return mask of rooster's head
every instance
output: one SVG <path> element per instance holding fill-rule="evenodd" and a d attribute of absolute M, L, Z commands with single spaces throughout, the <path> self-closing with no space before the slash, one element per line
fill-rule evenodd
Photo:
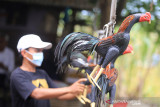
<path fill-rule="evenodd" d="M 149 21 L 147 22 L 151 23 L 151 16 L 150 12 L 146 12 L 146 13 L 141 15 L 139 19 L 139 22 Z"/>

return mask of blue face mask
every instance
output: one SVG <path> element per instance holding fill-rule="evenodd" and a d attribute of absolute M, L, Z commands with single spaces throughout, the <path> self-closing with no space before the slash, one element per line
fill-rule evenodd
<path fill-rule="evenodd" d="M 27 51 L 25 52 L 30 53 L 28 54 L 32 55 L 33 59 L 31 60 L 30 58 L 26 57 L 29 61 L 37 66 L 41 66 L 42 63 L 44 58 L 43 53 L 44 52 L 35 53 L 31 53 Z"/>

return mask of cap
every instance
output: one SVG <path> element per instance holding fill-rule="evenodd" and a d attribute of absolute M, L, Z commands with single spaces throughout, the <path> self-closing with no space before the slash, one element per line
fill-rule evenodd
<path fill-rule="evenodd" d="M 17 45 L 18 52 L 22 52 L 20 51 L 31 47 L 35 48 L 50 49 L 52 46 L 52 44 L 48 42 L 43 42 L 39 36 L 34 34 L 27 34 L 29 35 L 25 35 L 20 38 Z"/>

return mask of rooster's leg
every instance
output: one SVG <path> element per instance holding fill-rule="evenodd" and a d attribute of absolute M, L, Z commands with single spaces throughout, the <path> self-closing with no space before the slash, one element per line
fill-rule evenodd
<path fill-rule="evenodd" d="M 113 107 L 113 105 L 115 97 L 116 89 L 116 85 L 115 84 L 111 87 L 111 91 L 109 93 L 110 103 L 110 107 Z"/>
<path fill-rule="evenodd" d="M 97 84 L 97 82 L 100 76 L 105 69 L 106 68 L 101 68 L 99 72 L 98 73 L 95 78 L 92 78 L 91 76 L 91 78 L 94 83 L 94 85 L 95 83 L 97 87 L 101 90 L 100 86 Z"/>
<path fill-rule="evenodd" d="M 119 54 L 119 48 L 117 47 L 113 47 L 115 46 L 112 47 L 108 50 L 104 60 L 102 66 L 100 70 L 96 76 L 97 77 L 93 78 L 91 77 L 92 80 L 101 91 L 101 89 L 100 87 L 97 83 L 97 81 L 102 73 L 105 69 L 105 68 L 113 59 L 117 58 L 117 57 Z"/>
<path fill-rule="evenodd" d="M 110 69 L 114 68 L 114 64 L 118 56 L 112 60 L 110 64 Z"/>
<path fill-rule="evenodd" d="M 90 75 L 87 73 L 87 77 L 90 82 L 90 84 L 91 82 L 93 86 L 95 86 L 91 79 L 99 68 L 100 68 L 100 65 L 96 65 L 96 66 L 93 70 Z"/>
<path fill-rule="evenodd" d="M 92 86 L 92 90 L 90 96 L 90 98 L 91 102 L 90 107 L 96 107 L 96 104 L 97 100 L 96 102 L 97 97 L 96 99 L 97 96 L 96 91 L 96 87 Z"/>
<path fill-rule="evenodd" d="M 98 69 L 99 69 L 104 59 L 102 56 L 99 62 L 96 66 L 95 68 L 94 66 L 94 68 L 90 75 L 88 74 L 87 73 L 87 77 L 90 82 L 90 84 L 91 82 L 94 87 L 96 85 L 93 83 L 91 78 L 93 78 L 93 77 Z"/>
<path fill-rule="evenodd" d="M 91 107 L 95 107 L 95 102 L 93 102 L 89 105 L 91 105 Z"/>
<path fill-rule="evenodd" d="M 86 102 L 91 103 L 91 102 L 87 97 L 87 90 L 88 86 L 86 84 L 84 91 L 82 96 L 81 94 L 82 99 Z"/>
<path fill-rule="evenodd" d="M 90 84 L 89 80 L 88 80 L 84 82 L 85 86 L 85 88 L 82 96 L 81 96 L 84 101 L 90 103 L 92 102 L 87 98 L 87 95 L 88 85 L 90 85 Z"/>
<path fill-rule="evenodd" d="M 83 104 L 86 104 L 84 100 L 81 98 L 81 94 L 76 96 L 79 101 Z"/>
<path fill-rule="evenodd" d="M 84 102 L 88 102 L 88 103 L 91 103 L 91 101 L 87 98 L 87 89 L 88 89 L 88 85 L 90 85 L 90 83 L 89 80 L 88 80 L 83 83 L 85 84 L 85 88 L 82 94 L 81 94 L 78 96 L 78 99 L 80 99 L 80 102 L 82 102 L 83 104 L 86 104 Z M 85 101 L 83 102 L 83 101 Z"/>
<path fill-rule="evenodd" d="M 111 103 L 109 107 L 113 107 L 113 103 L 112 105 Z"/>
<path fill-rule="evenodd" d="M 91 102 L 87 97 L 87 86 L 86 84 L 83 94 L 81 94 L 77 96 L 76 96 L 79 101 L 83 104 L 86 104 L 86 102 L 91 103 Z"/>

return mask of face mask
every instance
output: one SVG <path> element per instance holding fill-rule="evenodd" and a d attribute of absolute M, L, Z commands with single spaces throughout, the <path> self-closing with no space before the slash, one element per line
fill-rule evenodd
<path fill-rule="evenodd" d="M 44 58 L 43 56 L 43 52 L 35 53 L 31 53 L 27 51 L 25 52 L 30 53 L 28 54 L 32 55 L 33 59 L 31 60 L 30 58 L 26 57 L 29 61 L 37 66 L 41 66 L 42 63 Z"/>

